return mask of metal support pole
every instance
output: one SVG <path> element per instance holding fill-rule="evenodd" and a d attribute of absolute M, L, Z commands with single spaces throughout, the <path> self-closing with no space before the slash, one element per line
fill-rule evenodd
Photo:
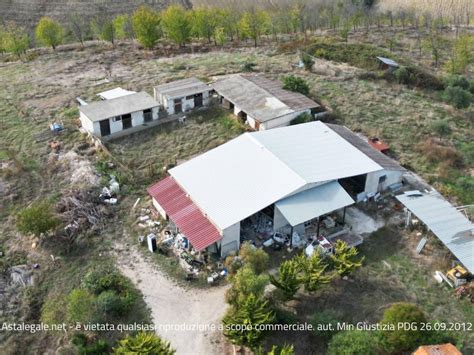
<path fill-rule="evenodd" d="M 292 248 L 292 241 L 293 237 L 292 239 L 293 233 L 293 226 L 291 226 L 290 233 L 290 248 Z"/>
<path fill-rule="evenodd" d="M 317 228 L 317 237 L 319 237 L 320 229 L 320 218 L 318 215 Z"/>
<path fill-rule="evenodd" d="M 346 223 L 345 222 L 346 211 L 346 207 L 344 207 L 343 210 L 343 215 L 342 224 Z"/>

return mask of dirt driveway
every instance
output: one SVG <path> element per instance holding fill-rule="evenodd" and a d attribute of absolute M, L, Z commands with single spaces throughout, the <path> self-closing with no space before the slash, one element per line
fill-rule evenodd
<path fill-rule="evenodd" d="M 147 260 L 136 250 L 132 247 L 117 246 L 117 258 L 120 270 L 129 278 L 143 294 L 145 301 L 151 310 L 154 324 L 158 327 L 175 326 L 175 329 L 168 329 L 158 328 L 157 333 L 169 341 L 178 354 L 188 355 L 193 354 L 224 354 L 224 344 L 222 340 L 222 334 L 218 331 L 178 329 L 184 325 L 206 326 L 212 324 L 219 326 L 221 319 L 225 312 L 226 306 L 224 296 L 226 288 L 222 287 L 207 289 L 184 288 L 171 280 L 158 269 L 155 264 Z"/>

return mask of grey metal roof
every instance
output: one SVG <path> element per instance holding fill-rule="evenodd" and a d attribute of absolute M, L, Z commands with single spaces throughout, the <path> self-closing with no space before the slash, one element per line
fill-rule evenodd
<path fill-rule="evenodd" d="M 152 108 L 160 105 L 155 101 L 152 96 L 145 92 L 135 93 L 108 100 L 105 100 L 91 103 L 85 106 L 80 106 L 79 110 L 92 121 L 97 121 L 121 115 Z"/>
<path fill-rule="evenodd" d="M 252 117 L 261 122 L 265 122 L 291 113 L 313 108 L 320 106 L 317 103 L 301 94 L 281 89 L 282 84 L 277 81 L 273 81 L 260 76 L 231 75 L 225 78 L 217 80 L 212 85 L 217 92 Z"/>
<path fill-rule="evenodd" d="M 326 214 L 354 203 L 354 201 L 336 180 L 307 190 L 303 191 L 274 203 L 275 205 L 289 223 L 294 226 L 298 225 L 307 221 Z"/>
<path fill-rule="evenodd" d="M 304 179 L 308 183 L 322 182 L 383 170 L 381 166 L 320 121 L 250 133 L 253 138 Z"/>
<path fill-rule="evenodd" d="M 373 148 L 370 144 L 344 126 L 340 125 L 326 123 L 326 125 L 347 141 L 385 169 L 390 170 L 406 171 L 407 170 L 397 163 L 397 162 L 386 155 Z"/>
<path fill-rule="evenodd" d="M 474 274 L 474 226 L 471 221 L 442 197 L 439 193 L 435 192 L 426 194 L 424 193 L 414 194 L 412 190 L 412 193 L 399 195 L 395 197 L 420 219 L 446 246 L 467 269 Z"/>
<path fill-rule="evenodd" d="M 184 79 L 171 82 L 155 86 L 155 92 L 159 95 L 163 95 L 172 98 L 183 97 L 211 90 L 213 89 L 210 86 L 198 79 L 194 77 L 190 78 Z"/>
<path fill-rule="evenodd" d="M 381 57 L 378 56 L 377 59 L 378 59 L 385 64 L 395 67 L 399 67 L 399 64 L 395 61 L 389 58 Z"/>

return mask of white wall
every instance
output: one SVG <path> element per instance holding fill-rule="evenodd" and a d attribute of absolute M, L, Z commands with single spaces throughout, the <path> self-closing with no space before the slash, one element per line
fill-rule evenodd
<path fill-rule="evenodd" d="M 170 115 L 175 113 L 174 108 L 174 99 L 181 99 L 182 109 L 183 112 L 187 112 L 194 109 L 194 97 L 187 100 L 186 97 L 172 97 L 160 95 L 158 97 L 155 89 L 155 95 L 154 93 L 155 98 L 158 102 L 162 104 L 165 109 Z M 209 105 L 210 99 L 209 91 L 202 92 L 203 98 L 203 106 Z M 193 96 L 193 94 L 187 96 Z M 196 92 L 196 94 L 198 93 L 200 92 Z"/>
<path fill-rule="evenodd" d="M 274 231 L 276 231 L 283 227 L 284 227 L 287 225 L 289 225 L 289 223 L 285 218 L 278 208 L 275 206 L 274 210 L 273 227 Z"/>
<path fill-rule="evenodd" d="M 240 221 L 223 230 L 223 237 L 221 241 L 221 256 L 224 257 L 232 251 L 238 251 L 240 247 Z"/>
<path fill-rule="evenodd" d="M 82 127 L 88 131 L 89 132 L 93 134 L 95 133 L 94 128 L 94 122 L 89 119 L 84 113 L 80 112 L 80 114 L 79 118 L 81 122 Z"/>
<path fill-rule="evenodd" d="M 403 172 L 396 170 L 383 170 L 374 172 L 367 174 L 365 189 L 365 193 L 374 193 L 386 190 L 390 185 L 401 182 L 402 180 Z M 385 181 L 381 184 L 379 184 L 379 178 L 384 175 L 386 176 Z"/>
<path fill-rule="evenodd" d="M 300 115 L 304 113 L 311 113 L 310 109 L 306 110 L 299 111 L 282 116 L 269 121 L 267 121 L 261 124 L 261 126 L 260 130 L 270 129 L 272 128 L 288 126 L 292 120 L 296 118 Z"/>
<path fill-rule="evenodd" d="M 165 211 L 161 206 L 156 200 L 157 199 L 152 198 L 152 201 L 153 205 L 159 213 L 163 219 L 167 219 L 167 215 Z"/>

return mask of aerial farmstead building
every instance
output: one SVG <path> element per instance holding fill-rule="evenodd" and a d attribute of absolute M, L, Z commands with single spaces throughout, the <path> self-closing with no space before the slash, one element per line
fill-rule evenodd
<path fill-rule="evenodd" d="M 302 94 L 282 89 L 282 84 L 278 81 L 271 80 L 259 75 L 232 75 L 217 80 L 212 85 L 219 97 L 219 101 L 222 106 L 233 111 L 236 116 L 256 130 L 265 130 L 277 127 L 281 127 L 289 125 L 292 120 L 304 113 L 312 114 L 324 111 L 320 105 Z"/>
<path fill-rule="evenodd" d="M 176 114 L 189 111 L 195 108 L 209 105 L 210 95 L 213 90 L 210 86 L 196 78 L 189 78 L 187 79 L 179 80 L 156 86 L 154 89 L 154 97 L 168 114 Z"/>
<path fill-rule="evenodd" d="M 193 247 L 198 251 L 206 249 L 224 256 L 240 247 L 241 222 L 265 209 L 273 210 L 273 227 L 275 231 L 287 226 L 303 234 L 306 222 L 353 204 L 356 201 L 386 189 L 389 183 L 397 183 L 401 181 L 404 169 L 393 162 L 389 164 L 386 157 L 345 128 L 316 121 L 308 123 L 258 132 L 246 133 L 222 145 L 169 170 L 169 176 L 149 187 L 148 191 L 156 208 L 164 218 L 169 218 L 188 239 Z"/>
<path fill-rule="evenodd" d="M 158 120 L 159 104 L 150 95 L 145 92 L 140 92 L 136 93 L 132 92 L 116 90 L 115 92 L 110 91 L 99 94 L 103 100 L 79 106 L 80 120 L 83 128 L 94 136 L 107 139 L 120 136 L 131 133 L 144 126 Z"/>

